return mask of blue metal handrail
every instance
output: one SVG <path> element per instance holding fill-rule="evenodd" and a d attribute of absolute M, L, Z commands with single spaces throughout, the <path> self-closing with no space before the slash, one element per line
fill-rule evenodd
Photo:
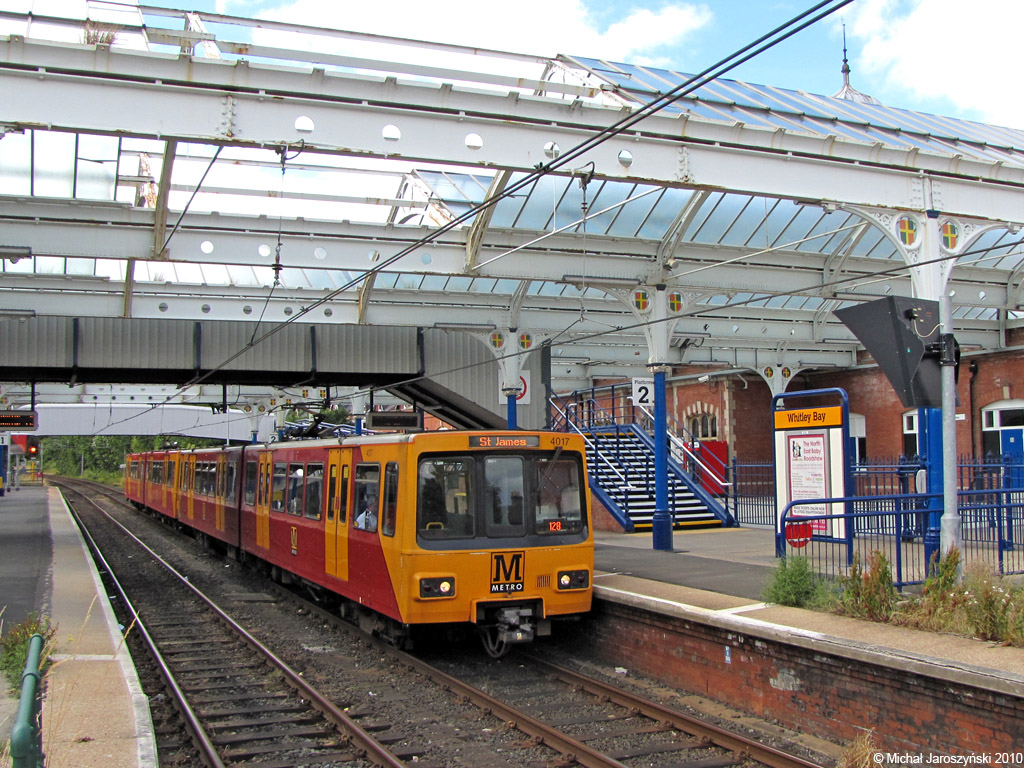
<path fill-rule="evenodd" d="M 728 466 L 717 457 L 709 454 L 720 466 L 717 468 L 708 466 L 686 443 L 681 437 L 670 430 L 668 435 L 673 448 L 687 461 L 679 461 L 680 464 L 692 463 L 701 468 L 707 475 L 701 475 L 702 479 L 706 478 L 712 480 L 719 489 L 719 493 L 725 493 L 733 484 L 723 479 L 727 476 Z M 684 426 L 677 421 L 670 414 L 669 421 L 688 435 L 695 444 L 699 445 L 700 441 Z M 644 406 L 635 406 L 646 416 L 653 420 L 653 417 Z"/>
<path fill-rule="evenodd" d="M 42 672 L 40 667 L 44 638 L 39 634 L 33 634 L 29 641 L 28 652 L 24 671 L 22 675 L 21 696 L 15 722 L 11 730 L 10 743 L 10 754 L 12 758 L 12 768 L 43 768 L 41 705 L 42 697 Z"/>

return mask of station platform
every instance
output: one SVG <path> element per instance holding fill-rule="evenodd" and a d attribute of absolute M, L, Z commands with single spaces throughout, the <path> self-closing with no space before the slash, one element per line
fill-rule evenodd
<path fill-rule="evenodd" d="M 742 632 L 776 638 L 785 636 L 802 645 L 916 671 L 932 676 L 1024 698 L 1024 649 L 958 636 L 923 631 L 796 608 L 765 604 L 760 597 L 777 563 L 774 553 L 774 532 L 771 528 L 745 527 L 674 532 L 672 551 L 653 550 L 652 533 L 623 534 L 599 532 L 595 534 L 595 597 L 645 607 L 652 610 L 707 621 Z"/>
<path fill-rule="evenodd" d="M 776 565 L 772 530 L 747 527 L 675 532 L 672 551 L 654 551 L 651 534 L 596 533 L 594 588 L 599 599 L 629 604 L 737 630 L 877 662 L 881 658 L 893 666 L 1024 698 L 1024 650 L 960 637 L 923 632 L 810 611 L 764 604 L 759 597 Z M 44 741 L 49 764 L 112 768 L 156 767 L 155 740 L 146 697 L 140 690 L 131 659 L 120 640 L 120 630 L 80 535 L 58 493 L 52 488 L 28 487 L 0 498 L 0 605 L 4 627 L 19 623 L 29 611 L 49 615 L 58 628 L 44 714 Z M 0 738 L 6 742 L 17 705 L 0 680 Z"/>
<path fill-rule="evenodd" d="M 99 577 L 78 530 L 57 489 L 41 486 L 23 486 L 19 491 L 9 490 L 0 500 L 0 606 L 5 630 L 20 623 L 31 613 L 48 616 L 56 629 L 50 657 L 54 663 L 48 673 L 43 713 L 44 751 L 48 765 L 67 765 L 79 768 L 156 768 L 158 762 L 148 700 L 139 685 L 133 662 L 122 640 L 121 632 Z M 17 710 L 16 692 L 6 691 L 6 684 L 0 679 L 0 739 L 7 742 Z"/>

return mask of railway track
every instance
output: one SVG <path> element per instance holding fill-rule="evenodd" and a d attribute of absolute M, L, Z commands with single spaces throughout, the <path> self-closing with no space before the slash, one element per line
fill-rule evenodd
<path fill-rule="evenodd" d="M 452 654 L 428 648 L 424 659 L 377 644 L 369 652 L 392 676 L 389 683 L 353 652 L 328 672 L 312 668 L 297 676 L 302 684 L 314 680 L 326 689 L 325 704 L 312 711 L 299 707 L 312 694 L 292 692 L 291 685 L 269 679 L 263 670 L 250 682 L 244 677 L 263 665 L 252 660 L 262 643 L 219 634 L 228 617 L 192 618 L 180 613 L 201 599 L 189 590 L 172 618 L 160 619 L 149 629 L 170 663 L 179 661 L 186 671 L 177 675 L 209 740 L 226 758 L 225 765 L 248 764 L 266 766 L 349 764 L 377 733 L 386 757 L 375 764 L 434 766 L 641 766 L 705 768 L 766 765 L 775 768 L 815 768 L 817 763 L 762 744 L 760 739 L 745 736 L 524 653 L 495 663 L 470 646 Z M 291 610 L 334 632 L 355 632 L 325 609 L 307 603 Z M 353 736 L 320 713 L 332 706 L 363 734 Z M 293 648 L 279 650 L 297 667 L 305 662 Z M 229 661 L 225 651 L 240 647 L 241 655 Z M 327 641 L 311 638 L 307 648 Z M 156 610 L 151 606 L 140 611 L 144 616 Z M 254 611 L 261 601 L 247 603 Z M 278 746 L 295 746 L 277 753 Z M 310 761 L 319 752 L 321 762 Z"/>
<path fill-rule="evenodd" d="M 88 543 L 133 623 L 132 630 L 140 634 L 203 763 L 210 766 L 257 765 L 261 768 L 315 767 L 358 762 L 384 766 L 404 766 L 401 758 L 415 755 L 396 755 L 253 636 L 138 537 L 108 516 L 150 559 L 132 558 L 132 590 L 123 589 L 118 572 L 100 549 L 89 528 L 82 524 Z M 181 749 L 181 744 L 167 740 L 163 751 Z M 85 496 L 78 496 L 104 514 L 104 510 Z"/>

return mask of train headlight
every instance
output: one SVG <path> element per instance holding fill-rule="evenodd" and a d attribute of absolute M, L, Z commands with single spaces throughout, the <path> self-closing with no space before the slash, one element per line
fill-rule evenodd
<path fill-rule="evenodd" d="M 559 571 L 557 579 L 558 589 L 563 590 L 584 589 L 589 587 L 589 570 Z"/>
<path fill-rule="evenodd" d="M 453 577 L 432 577 L 430 578 L 420 578 L 420 598 L 438 598 L 453 597 L 455 594 L 455 582 Z"/>

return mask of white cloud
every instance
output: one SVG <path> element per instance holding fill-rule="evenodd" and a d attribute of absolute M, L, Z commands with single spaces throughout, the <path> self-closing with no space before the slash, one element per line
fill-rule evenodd
<path fill-rule="evenodd" d="M 315 0 L 297 0 L 263 15 L 274 20 L 439 42 L 444 42 L 546 56 L 567 53 L 630 61 L 653 60 L 659 47 L 678 45 L 711 20 L 711 12 L 703 5 L 682 2 L 667 4 L 657 10 L 641 9 L 625 13 L 602 31 L 582 0 L 522 0 L 510 3 L 483 3 L 478 0 L 451 0 L 442 4 L 407 0 L 392 0 L 386 4 L 345 2 L 328 4 Z"/>
<path fill-rule="evenodd" d="M 1024 3 L 1001 0 L 973 0 L 967 8 L 962 0 L 864 0 L 853 7 L 850 32 L 863 42 L 863 54 L 858 64 L 866 73 L 880 79 L 883 91 L 871 93 L 885 103 L 889 94 L 893 102 L 921 105 L 929 99 L 945 105 L 944 114 L 959 115 L 991 123 L 1024 128 L 1024 102 L 1016 96 L 1012 75 L 1018 65 L 1019 30 L 1024 26 Z"/>

